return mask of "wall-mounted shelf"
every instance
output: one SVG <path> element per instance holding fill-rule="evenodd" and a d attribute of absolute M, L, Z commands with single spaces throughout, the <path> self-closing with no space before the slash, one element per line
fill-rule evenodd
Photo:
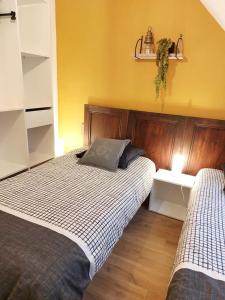
<path fill-rule="evenodd" d="M 156 60 L 157 58 L 156 54 L 152 55 L 140 54 L 138 54 L 136 58 L 134 55 L 134 59 L 137 60 Z M 172 55 L 170 55 L 169 58 L 169 60 L 184 60 L 184 57 L 179 55 L 178 56 Z"/>

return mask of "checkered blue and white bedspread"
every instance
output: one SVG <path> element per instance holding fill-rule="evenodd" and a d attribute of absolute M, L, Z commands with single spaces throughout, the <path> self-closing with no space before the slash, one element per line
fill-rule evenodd
<path fill-rule="evenodd" d="M 173 274 L 179 270 L 184 269 L 188 269 L 202 273 L 215 279 L 225 281 L 225 195 L 223 191 L 224 183 L 224 176 L 222 171 L 211 169 L 202 169 L 198 174 L 196 178 L 196 182 L 192 192 L 191 199 L 189 204 L 187 217 L 183 226 L 176 257 L 174 270 Z"/>
<path fill-rule="evenodd" d="M 150 192 L 155 171 L 155 164 L 148 159 L 143 157 L 139 158 L 132 163 L 127 170 L 119 170 L 116 172 L 111 172 L 92 167 L 77 164 L 77 160 L 74 151 L 67 155 L 56 159 L 13 178 L 0 182 L 0 210 L 53 230 L 69 238 L 78 244 L 82 249 L 90 261 L 90 276 L 91 278 L 101 267 L 111 252 L 114 246 L 121 236 L 125 227 L 126 227 Z"/>

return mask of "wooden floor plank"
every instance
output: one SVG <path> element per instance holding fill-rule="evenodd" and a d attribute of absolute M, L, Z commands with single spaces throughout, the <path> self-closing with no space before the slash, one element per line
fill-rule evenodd
<path fill-rule="evenodd" d="M 121 239 L 114 249 L 111 255 L 105 264 L 95 277 L 89 286 L 84 296 L 84 300 L 116 300 L 120 299 L 125 300 L 163 300 L 165 297 L 179 237 L 183 223 L 179 221 L 172 219 L 150 212 L 142 207 L 125 231 Z"/>

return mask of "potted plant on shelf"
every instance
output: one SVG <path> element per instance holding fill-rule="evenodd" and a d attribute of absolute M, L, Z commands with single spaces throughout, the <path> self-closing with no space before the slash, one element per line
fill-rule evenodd
<path fill-rule="evenodd" d="M 158 73 L 154 81 L 156 88 L 156 98 L 160 97 L 159 96 L 161 87 L 164 87 L 162 88 L 166 89 L 167 75 L 167 73 L 169 65 L 169 55 L 171 46 L 173 46 L 171 39 L 163 38 L 164 39 L 160 39 L 157 43 L 158 43 L 157 58 L 156 63 L 158 67 Z"/>

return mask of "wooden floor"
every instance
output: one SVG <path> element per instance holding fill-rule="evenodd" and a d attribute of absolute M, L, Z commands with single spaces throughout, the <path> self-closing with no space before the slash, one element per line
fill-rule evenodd
<path fill-rule="evenodd" d="M 89 286 L 83 300 L 157 300 L 165 299 L 166 292 L 179 237 L 183 223 L 179 221 L 149 212 L 143 206 L 128 227 L 120 241 L 114 249 L 112 254 L 103 267 L 97 274 Z"/>

